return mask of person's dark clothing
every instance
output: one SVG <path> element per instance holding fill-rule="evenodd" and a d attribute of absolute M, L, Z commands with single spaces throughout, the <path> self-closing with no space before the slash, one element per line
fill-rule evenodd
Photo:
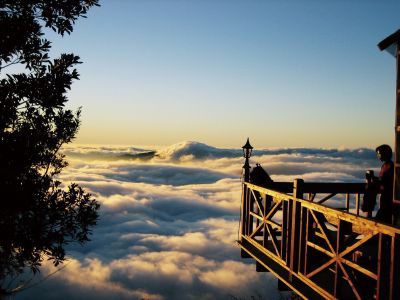
<path fill-rule="evenodd" d="M 378 192 L 378 187 L 372 182 L 368 182 L 365 187 L 361 209 L 363 212 L 367 212 L 369 213 L 368 217 L 371 217 L 376 204 L 376 200 Z"/>
<path fill-rule="evenodd" d="M 377 213 L 376 218 L 379 222 L 380 221 L 388 223 L 392 223 L 393 199 L 393 188 L 394 170 L 394 166 L 392 161 L 385 161 L 382 166 L 379 175 L 379 192 L 381 193 L 380 198 L 380 207 Z"/>
<path fill-rule="evenodd" d="M 273 181 L 269 175 L 262 167 L 260 164 L 256 164 L 256 165 L 252 170 L 250 173 L 250 183 L 263 187 L 268 187 Z"/>

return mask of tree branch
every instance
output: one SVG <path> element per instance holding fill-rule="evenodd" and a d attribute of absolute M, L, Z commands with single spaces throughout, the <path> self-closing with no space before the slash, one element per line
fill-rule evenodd
<path fill-rule="evenodd" d="M 0 71 L 1 73 L 2 69 L 6 68 L 12 65 L 20 63 L 22 60 L 22 58 L 20 57 L 16 58 L 15 60 L 8 64 L 3 66 L 0 66 Z"/>
<path fill-rule="evenodd" d="M 48 163 L 47 167 L 45 171 L 44 176 L 46 176 L 52 163 L 54 162 L 54 158 L 60 149 L 62 145 L 62 143 L 59 143 L 54 152 L 52 156 L 52 158 Z"/>
<path fill-rule="evenodd" d="M 50 273 L 44 277 L 39 281 L 35 283 L 31 284 L 29 284 L 33 279 L 33 277 L 26 282 L 8 291 L 4 291 L 5 295 L 12 295 L 18 292 L 20 292 L 28 289 L 38 285 L 42 283 L 49 278 L 62 270 L 68 266 L 71 262 L 72 261 L 68 261 L 68 262 L 59 268 L 54 271 Z"/>

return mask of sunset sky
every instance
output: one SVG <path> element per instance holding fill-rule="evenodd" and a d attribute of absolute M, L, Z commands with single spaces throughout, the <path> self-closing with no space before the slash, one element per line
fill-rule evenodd
<path fill-rule="evenodd" d="M 257 147 L 372 147 L 384 143 L 393 144 L 395 96 L 395 59 L 387 53 L 381 53 L 376 46 L 378 42 L 399 28 L 398 15 L 400 4 L 398 0 L 378 1 L 367 0 L 337 1 L 152 1 L 113 0 L 101 2 L 101 7 L 92 9 L 87 19 L 79 19 L 72 35 L 61 38 L 50 35 L 53 42 L 53 53 L 72 52 L 80 55 L 84 64 L 80 65 L 81 80 L 73 85 L 70 95 L 72 108 L 83 107 L 82 128 L 75 143 L 84 144 L 167 145 L 189 140 L 198 141 L 221 147 L 240 147 L 248 135 Z"/>

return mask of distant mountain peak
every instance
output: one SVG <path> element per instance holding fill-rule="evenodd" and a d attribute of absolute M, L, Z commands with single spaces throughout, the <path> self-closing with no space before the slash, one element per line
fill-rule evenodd
<path fill-rule="evenodd" d="M 157 154 L 160 158 L 176 160 L 180 160 L 184 157 L 189 156 L 195 159 L 217 158 L 220 157 L 229 157 L 236 156 L 238 151 L 233 150 L 235 149 L 222 149 L 210 146 L 206 144 L 200 142 L 192 141 L 184 141 L 172 145 L 158 151 Z"/>

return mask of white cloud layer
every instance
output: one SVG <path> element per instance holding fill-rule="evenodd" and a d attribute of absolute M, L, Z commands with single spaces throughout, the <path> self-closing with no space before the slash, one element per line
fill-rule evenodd
<path fill-rule="evenodd" d="M 17 295 L 14 299 L 229 299 L 233 297 L 245 299 L 260 295 L 266 299 L 281 299 L 272 274 L 257 273 L 253 262 L 240 259 L 240 251 L 236 245 L 241 191 L 240 179 L 243 162 L 241 149 L 220 149 L 194 142 L 185 142 L 163 149 L 142 149 L 131 147 L 71 147 L 64 149 L 71 164 L 60 177 L 65 182 L 76 182 L 95 195 L 101 203 L 101 218 L 93 233 L 92 241 L 83 247 L 72 245 L 68 247 L 70 258 L 67 266 L 43 282 Z M 343 181 L 350 182 L 363 180 L 365 169 L 379 170 L 379 163 L 371 149 L 302 149 L 269 149 L 253 151 L 252 163 L 261 163 L 275 181 L 291 181 L 295 178 L 302 178 L 306 181 Z M 54 266 L 46 262 L 38 279 L 54 271 Z"/>

